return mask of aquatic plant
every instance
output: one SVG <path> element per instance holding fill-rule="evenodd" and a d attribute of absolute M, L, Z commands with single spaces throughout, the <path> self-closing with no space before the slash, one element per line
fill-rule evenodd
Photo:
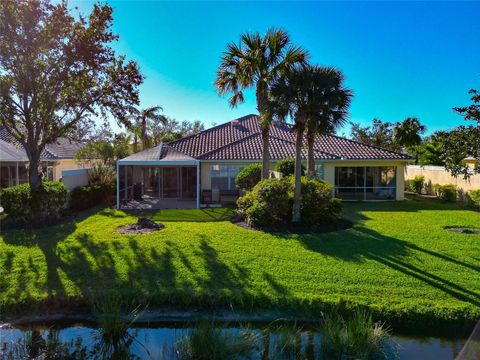
<path fill-rule="evenodd" d="M 71 359 L 69 360 L 83 359 L 87 359 L 86 349 L 82 344 L 82 339 L 78 337 L 72 341 L 62 342 L 59 337 L 59 331 L 53 328 L 42 331 L 34 328 L 24 332 L 23 337 L 17 341 L 6 343 L 0 343 L 0 360 L 14 360 L 35 359 L 41 360 L 43 359 L 56 360 Z"/>
<path fill-rule="evenodd" d="M 322 332 L 321 350 L 323 357 L 331 359 L 342 359 L 346 358 L 365 359 L 389 359 L 396 356 L 395 347 L 390 339 L 391 334 L 390 329 L 386 328 L 384 324 L 378 322 L 374 322 L 371 315 L 366 311 L 361 309 L 357 309 L 350 318 L 345 318 L 336 312 L 332 311 L 328 313 L 324 314 L 320 331 Z"/>
<path fill-rule="evenodd" d="M 91 352 L 90 356 L 94 358 L 123 360 L 124 359 L 137 359 L 138 357 L 131 353 L 131 348 L 134 343 L 143 346 L 136 338 L 137 333 L 132 327 L 138 316 L 143 311 L 140 305 L 135 306 L 125 305 L 125 300 L 116 296 L 107 296 L 100 298 L 92 298 L 92 307 L 100 326 L 96 335 L 96 342 Z M 149 352 L 144 348 L 147 353 Z"/>
<path fill-rule="evenodd" d="M 175 352 L 177 357 L 181 360 L 219 360 L 245 358 L 251 357 L 256 348 L 257 338 L 254 333 L 247 328 L 242 330 L 231 332 L 217 327 L 211 322 L 203 322 L 198 324 L 192 329 L 175 344 Z"/>

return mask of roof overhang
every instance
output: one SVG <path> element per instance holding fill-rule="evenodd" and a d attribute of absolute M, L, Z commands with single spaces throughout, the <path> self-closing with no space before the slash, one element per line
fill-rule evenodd
<path fill-rule="evenodd" d="M 196 166 L 198 165 L 200 161 L 196 160 L 174 161 L 151 160 L 137 160 L 139 161 L 131 160 L 119 160 L 118 159 L 117 164 L 121 166 L 127 165 L 148 166 Z"/>

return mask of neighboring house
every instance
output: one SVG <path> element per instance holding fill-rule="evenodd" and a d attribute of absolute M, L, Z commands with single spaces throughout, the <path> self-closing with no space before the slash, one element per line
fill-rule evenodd
<path fill-rule="evenodd" d="M 262 162 L 262 138 L 257 115 L 248 115 L 190 136 L 134 154 L 117 162 L 117 207 L 122 208 L 135 208 L 200 207 L 205 204 L 211 204 L 233 202 L 239 193 L 235 186 L 235 178 L 241 169 L 252 162 Z M 404 196 L 404 166 L 410 159 L 407 155 L 368 145 L 333 135 L 319 135 L 315 142 L 315 154 L 317 175 L 333 185 L 335 196 L 345 200 L 402 200 Z M 295 133 L 292 125 L 281 123 L 272 125 L 270 132 L 270 145 L 271 171 L 278 160 L 295 156 Z M 306 158 L 306 148 L 302 156 Z"/>
<path fill-rule="evenodd" d="M 17 143 L 6 130 L 4 127 L 0 127 L 0 188 L 11 186 L 28 181 L 28 160 L 25 151 L 22 146 Z M 59 138 L 55 143 L 46 145 L 41 157 L 41 164 L 44 174 L 46 180 L 60 181 L 62 176 L 62 171 L 81 168 L 82 166 L 76 163 L 75 158 L 76 152 L 83 146 L 82 143 L 71 141 L 65 138 Z"/>

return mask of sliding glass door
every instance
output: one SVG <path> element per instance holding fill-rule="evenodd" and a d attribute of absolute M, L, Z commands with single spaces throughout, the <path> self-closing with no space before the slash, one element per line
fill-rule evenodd
<path fill-rule="evenodd" d="M 359 201 L 364 200 L 393 200 L 396 196 L 396 167 L 391 166 L 375 167 L 335 167 L 335 196 L 345 200 Z"/>

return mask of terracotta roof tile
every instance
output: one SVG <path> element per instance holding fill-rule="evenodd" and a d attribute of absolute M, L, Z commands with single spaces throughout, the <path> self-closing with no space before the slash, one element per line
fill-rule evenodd
<path fill-rule="evenodd" d="M 203 131 L 198 134 L 183 138 L 169 143 L 170 146 L 183 153 L 201 160 L 260 160 L 262 156 L 262 145 L 261 132 L 257 115 L 248 115 Z M 317 160 L 409 160 L 408 155 L 368 145 L 348 139 L 333 135 L 318 135 L 315 141 L 314 153 Z M 270 157 L 274 160 L 295 156 L 295 133 L 292 125 L 284 123 L 276 123 L 271 126 L 270 133 Z M 302 155 L 305 159 L 307 154 L 304 150 Z"/>

